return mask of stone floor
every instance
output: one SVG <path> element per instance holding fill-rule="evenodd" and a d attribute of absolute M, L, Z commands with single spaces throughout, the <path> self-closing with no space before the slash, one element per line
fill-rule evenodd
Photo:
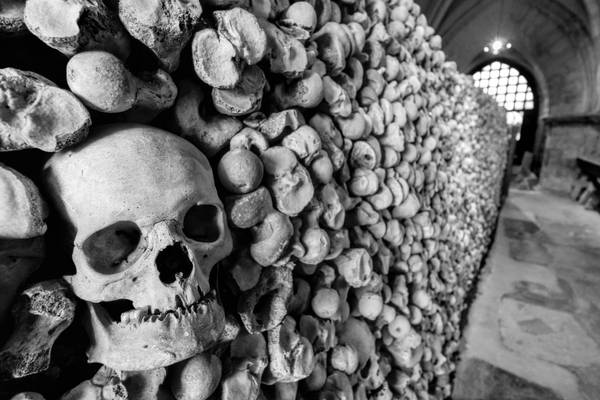
<path fill-rule="evenodd" d="M 480 279 L 476 298 L 469 312 L 463 351 L 457 372 L 453 400 L 557 400 L 600 400 L 600 214 L 585 209 L 568 199 L 542 192 L 511 190 L 501 214 L 495 240 Z"/>

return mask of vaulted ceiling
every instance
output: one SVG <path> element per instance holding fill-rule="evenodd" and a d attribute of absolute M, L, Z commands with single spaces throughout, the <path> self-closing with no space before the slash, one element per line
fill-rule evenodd
<path fill-rule="evenodd" d="M 460 69 L 466 72 L 494 58 L 500 57 L 526 69 L 534 76 L 540 97 L 542 116 L 576 115 L 596 113 L 600 110 L 598 91 L 600 76 L 600 3 L 595 0 L 415 0 L 420 4 L 430 23 L 444 39 L 444 45 L 449 59 L 456 61 Z M 482 51 L 497 36 L 510 41 L 513 47 L 497 56 Z"/>

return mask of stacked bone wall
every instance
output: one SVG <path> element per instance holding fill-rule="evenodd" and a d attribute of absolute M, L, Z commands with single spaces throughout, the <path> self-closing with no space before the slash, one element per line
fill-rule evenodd
<path fill-rule="evenodd" d="M 443 147 L 448 150 L 445 160 L 445 170 L 448 175 L 448 183 L 443 190 L 442 197 L 445 201 L 445 215 L 449 228 L 439 255 L 444 260 L 441 275 L 445 292 L 438 297 L 443 315 L 447 317 L 443 330 L 444 342 L 443 353 L 448 359 L 447 369 L 454 370 L 467 311 L 473 299 L 475 286 L 479 273 L 492 242 L 502 201 L 502 183 L 505 178 L 508 154 L 509 133 L 504 110 L 490 97 L 473 86 L 470 78 L 457 73 L 453 64 L 447 64 L 445 92 L 447 101 L 444 122 L 447 130 L 443 142 Z M 452 388 L 446 386 L 444 396 Z"/>
<path fill-rule="evenodd" d="M 509 135 L 504 112 L 491 98 L 472 86 L 465 77 L 460 77 L 463 87 L 462 91 L 454 100 L 459 102 L 452 120 L 453 133 L 450 137 L 453 142 L 454 154 L 449 166 L 452 183 L 448 188 L 455 191 L 451 196 L 454 200 L 450 220 L 453 226 L 453 263 L 458 274 L 461 288 L 467 292 L 470 288 L 491 242 L 502 199 L 502 181 L 506 172 Z"/>
<path fill-rule="evenodd" d="M 12 130 L 0 131 L 2 150 L 37 148 L 47 152 L 66 151 L 75 141 L 86 147 L 84 128 L 93 136 L 101 123 L 131 121 L 160 127 L 186 138 L 208 157 L 231 231 L 233 251 L 212 270 L 210 282 L 225 312 L 217 343 L 202 354 L 149 369 L 144 363 L 106 358 L 105 367 L 83 367 L 82 345 L 70 346 L 66 339 L 85 342 L 85 298 L 76 299 L 64 282 L 41 285 L 35 278 L 53 273 L 38 274 L 19 283 L 20 290 L 33 285 L 27 294 L 50 293 L 64 304 L 78 304 L 77 315 L 69 306 L 57 333 L 55 350 L 64 354 L 37 353 L 22 340 L 30 325 L 18 325 L 24 297 L 14 298 L 15 322 L 6 325 L 0 357 L 0 396 L 8 398 L 19 391 L 36 391 L 50 399 L 153 398 L 251 400 L 266 398 L 442 399 L 450 397 L 464 309 L 495 226 L 505 165 L 507 138 L 503 111 L 445 60 L 440 40 L 412 0 L 355 2 L 322 0 L 312 2 L 244 4 L 213 13 L 214 3 L 204 5 L 202 23 L 185 16 L 191 34 L 177 33 L 182 47 L 181 65 L 155 47 L 157 40 L 135 24 L 135 7 L 118 21 L 105 24 L 119 34 L 104 53 L 93 53 L 82 47 L 56 49 L 70 57 L 64 94 L 81 116 L 69 140 L 56 143 L 28 138 L 21 143 Z M 153 50 L 160 72 L 136 83 L 145 94 L 136 106 L 128 103 L 111 110 L 104 91 L 95 90 L 92 68 L 140 69 L 139 61 L 120 62 L 124 53 L 137 51 L 138 42 L 123 50 L 130 34 Z M 56 191 L 28 167 L 25 172 L 41 187 L 53 218 L 60 214 Z M 0 161 L 17 167 L 26 163 L 15 152 Z M 211 43 L 220 41 L 233 55 L 211 53 Z M 47 249 L 45 268 L 59 250 Z M 51 232 L 59 236 L 64 229 L 55 222 Z M 216 71 L 206 60 L 221 59 Z M 105 13 L 117 12 L 109 1 Z M 36 154 L 38 166 L 48 157 Z M 100 88 L 110 76 L 99 77 Z M 161 316 L 141 315 L 151 321 Z M 78 106 L 92 110 L 88 116 Z"/>

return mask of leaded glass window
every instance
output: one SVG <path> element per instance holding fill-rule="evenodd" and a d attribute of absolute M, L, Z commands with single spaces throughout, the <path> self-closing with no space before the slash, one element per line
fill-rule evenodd
<path fill-rule="evenodd" d="M 480 88 L 486 93 L 496 98 L 496 101 L 507 110 L 507 119 L 510 124 L 520 124 L 523 117 L 523 111 L 534 109 L 534 97 L 533 92 L 526 78 L 516 69 L 498 60 L 486 65 L 473 75 L 475 86 Z"/>

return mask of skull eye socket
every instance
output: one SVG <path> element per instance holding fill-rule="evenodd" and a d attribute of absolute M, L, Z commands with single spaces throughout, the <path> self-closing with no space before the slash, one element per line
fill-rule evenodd
<path fill-rule="evenodd" d="M 120 221 L 93 234 L 84 241 L 82 248 L 90 266 L 99 272 L 105 274 L 111 274 L 123 271 L 128 267 L 128 257 L 138 246 L 141 236 L 141 232 L 138 226 L 134 223 L 130 221 Z"/>
<path fill-rule="evenodd" d="M 184 217 L 183 226 L 183 231 L 186 236 L 194 241 L 210 243 L 217 241 L 221 235 L 221 211 L 216 205 L 195 205 L 190 208 Z"/>

